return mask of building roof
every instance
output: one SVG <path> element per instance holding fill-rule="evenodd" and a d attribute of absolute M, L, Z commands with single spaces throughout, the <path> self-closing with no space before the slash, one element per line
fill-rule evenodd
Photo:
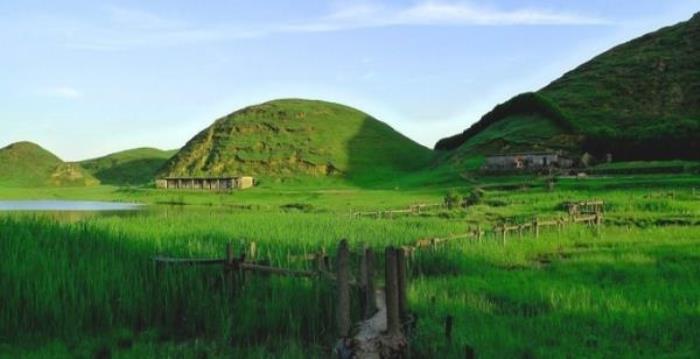
<path fill-rule="evenodd" d="M 531 156 L 552 155 L 562 155 L 562 153 L 560 152 L 555 151 L 547 152 L 542 151 L 540 152 L 526 152 L 510 153 L 492 154 L 486 155 L 487 159 L 489 157 L 503 157 L 524 156 Z"/>
<path fill-rule="evenodd" d="M 161 180 L 230 180 L 237 179 L 245 177 L 250 177 L 248 176 L 221 176 L 217 177 L 213 176 L 201 176 L 197 177 L 191 176 L 193 177 L 177 176 L 170 176 L 172 177 L 168 177 L 158 178 Z"/>

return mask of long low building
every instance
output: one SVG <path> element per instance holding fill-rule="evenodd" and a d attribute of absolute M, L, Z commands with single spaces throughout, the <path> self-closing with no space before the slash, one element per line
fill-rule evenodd
<path fill-rule="evenodd" d="M 245 189 L 253 187 L 256 184 L 254 178 L 249 176 L 238 176 L 234 177 L 169 177 L 158 179 L 156 179 L 156 187 L 160 189 L 177 189 L 198 190 L 221 191 L 225 191 L 237 189 Z"/>
<path fill-rule="evenodd" d="M 491 171 L 503 171 L 526 170 L 538 170 L 550 168 L 572 168 L 574 161 L 564 156 L 559 152 L 531 152 L 529 153 L 496 154 L 487 156 L 483 169 Z"/>

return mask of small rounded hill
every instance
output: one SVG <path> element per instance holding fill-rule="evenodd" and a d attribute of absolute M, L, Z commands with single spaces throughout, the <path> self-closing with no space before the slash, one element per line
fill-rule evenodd
<path fill-rule="evenodd" d="M 82 186 L 97 185 L 98 181 L 79 166 L 73 163 L 66 163 L 50 152 L 34 143 L 25 141 L 11 144 L 0 149 L 0 185 L 19 187 L 48 186 Z"/>
<path fill-rule="evenodd" d="M 272 178 L 306 176 L 324 177 L 331 176 L 350 178 L 379 178 L 424 167 L 432 157 L 432 151 L 400 134 L 384 123 L 358 110 L 338 104 L 321 101 L 296 99 L 282 99 L 244 108 L 217 120 L 190 140 L 178 153 L 165 164 L 159 176 L 196 176 L 247 175 Z"/>

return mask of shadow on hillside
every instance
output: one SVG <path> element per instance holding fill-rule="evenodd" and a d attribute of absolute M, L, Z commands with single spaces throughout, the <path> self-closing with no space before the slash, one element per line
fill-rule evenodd
<path fill-rule="evenodd" d="M 379 188 L 394 187 L 402 183 L 402 179 L 416 174 L 422 170 L 427 169 L 433 157 L 433 151 L 417 143 L 393 129 L 388 125 L 367 115 L 362 121 L 359 131 L 347 142 L 346 149 L 348 155 L 347 170 L 344 177 L 352 184 L 362 188 Z"/>
<path fill-rule="evenodd" d="M 131 185 L 141 185 L 153 181 L 157 172 L 164 164 L 167 160 L 166 159 L 146 158 L 122 162 L 106 169 L 95 172 L 94 175 L 102 184 L 122 186 Z"/>

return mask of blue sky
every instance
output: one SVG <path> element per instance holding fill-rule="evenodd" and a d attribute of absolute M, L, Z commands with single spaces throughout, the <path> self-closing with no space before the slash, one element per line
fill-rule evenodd
<path fill-rule="evenodd" d="M 700 0 L 561 0 L 519 1 L 511 0 L 321 1 L 299 0 L 236 1 L 63 1 L 4 0 L 0 4 L 0 147 L 22 139 L 36 142 L 67 160 L 79 160 L 141 145 L 176 149 L 217 118 L 244 106 L 278 98 L 297 97 L 330 100 L 354 106 L 382 120 L 418 142 L 431 147 L 438 139 L 461 131 L 494 106 L 521 92 L 536 90 L 604 50 L 655 29 L 689 19 L 700 7 Z"/>

